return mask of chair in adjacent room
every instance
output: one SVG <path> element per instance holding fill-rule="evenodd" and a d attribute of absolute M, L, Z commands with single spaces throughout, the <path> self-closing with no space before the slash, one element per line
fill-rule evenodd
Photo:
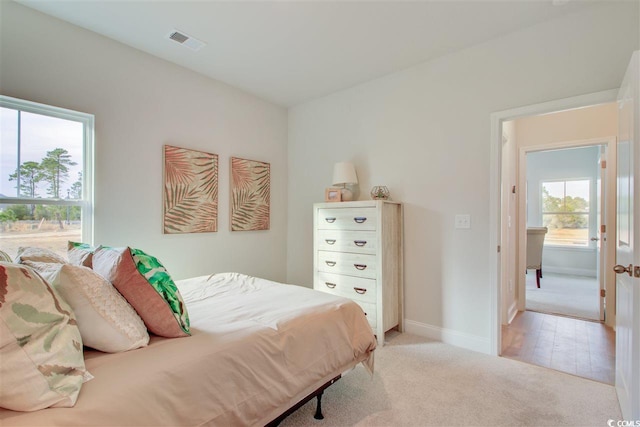
<path fill-rule="evenodd" d="M 548 230 L 547 227 L 527 227 L 526 269 L 536 269 L 536 283 L 538 288 L 540 288 L 540 280 L 542 277 L 542 255 L 545 236 Z"/>

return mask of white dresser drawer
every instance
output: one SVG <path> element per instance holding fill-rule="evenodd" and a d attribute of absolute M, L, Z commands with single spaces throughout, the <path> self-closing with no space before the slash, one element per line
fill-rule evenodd
<path fill-rule="evenodd" d="M 320 208 L 317 213 L 317 223 L 316 225 L 318 229 L 363 230 L 376 230 L 376 225 L 377 213 L 375 208 Z"/>
<path fill-rule="evenodd" d="M 318 249 L 323 250 L 330 251 L 349 252 L 371 254 L 375 254 L 377 244 L 375 231 L 355 231 L 333 230 L 318 230 Z"/>
<path fill-rule="evenodd" d="M 337 295 L 349 298 L 360 302 L 376 304 L 376 280 L 372 279 L 320 272 L 316 272 L 316 278 L 315 289 L 325 291 Z"/>
<path fill-rule="evenodd" d="M 317 271 L 338 274 L 344 274 L 358 277 L 371 278 L 376 278 L 376 256 L 372 255 L 324 251 L 318 251 L 317 257 L 318 261 Z"/>
<path fill-rule="evenodd" d="M 377 327 L 377 312 L 375 304 L 365 303 L 355 300 L 354 300 L 363 310 L 371 327 L 375 330 Z"/>

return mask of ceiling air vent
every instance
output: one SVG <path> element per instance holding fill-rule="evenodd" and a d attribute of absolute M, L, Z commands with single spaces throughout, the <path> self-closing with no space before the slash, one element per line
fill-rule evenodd
<path fill-rule="evenodd" d="M 203 42 L 178 30 L 174 30 L 168 34 L 167 38 L 176 42 L 192 50 L 198 51 L 207 44 Z"/>

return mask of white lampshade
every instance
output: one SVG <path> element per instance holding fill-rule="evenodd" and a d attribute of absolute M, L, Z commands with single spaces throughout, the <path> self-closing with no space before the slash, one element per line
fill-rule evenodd
<path fill-rule="evenodd" d="M 348 162 L 339 162 L 334 165 L 333 174 L 333 185 L 356 184 L 358 183 L 358 181 L 354 165 Z"/>

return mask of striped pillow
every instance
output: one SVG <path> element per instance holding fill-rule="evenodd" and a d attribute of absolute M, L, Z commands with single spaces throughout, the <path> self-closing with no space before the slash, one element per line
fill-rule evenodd
<path fill-rule="evenodd" d="M 8 262 L 10 263 L 12 262 L 12 258 L 5 252 L 1 250 L 0 251 L 0 261 Z"/>
<path fill-rule="evenodd" d="M 30 247 L 19 247 L 18 249 L 16 258 L 13 262 L 20 263 L 27 261 L 66 264 L 67 260 L 62 256 L 52 250 L 40 247 Z"/>
<path fill-rule="evenodd" d="M 93 247 L 86 243 L 83 243 L 68 241 L 67 252 L 67 256 L 70 264 L 75 265 L 83 266 L 87 267 L 92 268 L 92 260 L 96 247 Z"/>

